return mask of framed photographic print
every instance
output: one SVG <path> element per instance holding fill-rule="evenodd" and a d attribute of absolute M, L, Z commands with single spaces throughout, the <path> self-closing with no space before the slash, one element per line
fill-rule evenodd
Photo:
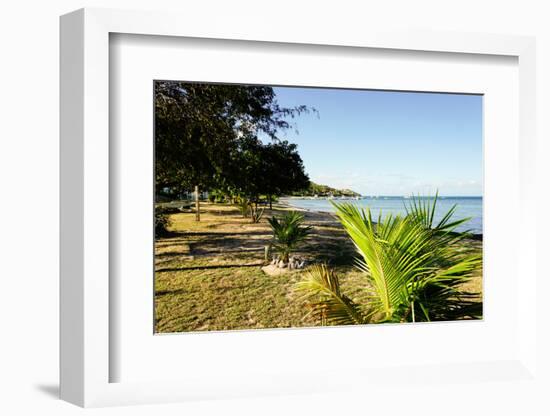
<path fill-rule="evenodd" d="M 444 321 L 482 319 L 482 95 L 208 83 L 154 80 L 155 119 L 155 333 L 198 331 Z"/>
<path fill-rule="evenodd" d="M 438 34 L 367 31 L 359 37 L 294 32 L 235 35 L 226 27 L 206 28 L 197 22 L 182 27 L 176 15 L 87 9 L 61 17 L 61 219 L 61 396 L 81 406 L 92 406 L 337 391 L 382 391 L 398 378 L 402 390 L 411 392 L 431 383 L 533 382 L 536 323 L 526 318 L 536 307 L 532 290 L 538 277 L 531 257 L 535 217 L 522 215 L 532 208 L 531 190 L 534 167 L 534 46 L 531 38 L 474 34 Z"/>

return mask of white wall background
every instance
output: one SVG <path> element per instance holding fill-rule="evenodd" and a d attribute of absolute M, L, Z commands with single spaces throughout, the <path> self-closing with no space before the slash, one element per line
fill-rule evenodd
<path fill-rule="evenodd" d="M 81 409 L 57 400 L 58 354 L 58 116 L 58 16 L 81 7 L 103 7 L 175 10 L 189 14 L 189 19 L 203 19 L 208 25 L 210 15 L 234 20 L 236 32 L 246 31 L 246 25 L 275 25 L 283 30 L 288 25 L 300 25 L 305 32 L 310 24 L 326 28 L 327 33 L 342 30 L 359 30 L 367 25 L 385 23 L 389 26 L 428 28 L 448 30 L 536 35 L 538 44 L 538 88 L 539 176 L 549 179 L 550 93 L 550 14 L 545 8 L 547 1 L 526 0 L 396 1 L 316 1 L 280 0 L 276 2 L 244 1 L 96 0 L 80 1 L 58 0 L 20 0 L 3 3 L 0 12 L 0 83 L 0 176 L 2 196 L 0 207 L 0 311 L 2 332 L 0 346 L 0 413 L 7 415 L 30 414 L 78 414 Z M 328 396 L 289 397 L 123 408 L 92 410 L 101 415 L 149 414 L 153 412 L 182 415 L 187 414 L 344 414 L 348 412 L 363 414 L 402 414 L 407 405 L 392 397 L 389 390 L 388 395 L 355 397 L 341 393 Z M 474 414 L 548 414 L 550 405 L 533 399 L 543 397 L 543 391 L 531 391 L 502 383 L 487 387 L 493 393 L 499 392 L 500 401 L 487 400 L 487 391 L 476 391 L 466 385 L 457 385 L 456 399 L 439 408 L 441 414 L 457 415 Z M 541 346 L 540 365 L 548 375 L 549 338 L 547 329 L 540 332 Z M 550 187 L 544 179 L 538 183 L 542 219 L 549 204 Z M 550 244 L 539 239 L 540 259 L 545 258 Z M 438 411 L 434 402 L 427 401 L 425 409 L 411 409 L 409 414 L 424 410 Z M 548 234 L 550 227 L 541 221 L 539 235 Z M 540 316 L 544 320 L 547 308 L 539 304 Z M 548 292 L 549 284 L 537 288 L 538 293 Z"/>

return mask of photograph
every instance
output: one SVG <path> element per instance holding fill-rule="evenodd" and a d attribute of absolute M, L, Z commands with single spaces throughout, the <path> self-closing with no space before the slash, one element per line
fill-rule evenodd
<path fill-rule="evenodd" d="M 154 334 L 193 332 L 479 320 L 483 319 L 483 94 L 470 94 L 196 82 L 173 80 L 154 80 Z"/>

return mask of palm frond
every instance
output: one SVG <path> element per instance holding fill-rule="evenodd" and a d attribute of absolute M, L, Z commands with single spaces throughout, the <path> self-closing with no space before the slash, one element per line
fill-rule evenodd
<path fill-rule="evenodd" d="M 407 216 L 421 224 L 424 228 L 433 230 L 436 233 L 442 233 L 452 231 L 456 229 L 459 226 L 470 221 L 470 217 L 464 218 L 450 222 L 457 208 L 456 203 L 445 213 L 436 225 L 434 225 L 434 220 L 439 196 L 438 195 L 438 190 L 433 198 L 424 198 L 419 195 L 411 197 L 409 204 L 405 204 L 405 209 L 407 213 Z"/>
<path fill-rule="evenodd" d="M 365 274 L 373 288 L 377 299 L 372 305 L 381 321 L 399 321 L 436 320 L 448 318 L 454 318 L 462 313 L 474 316 L 476 294 L 464 294 L 460 289 L 460 285 L 470 280 L 481 263 L 481 256 L 466 257 L 456 250 L 455 244 L 468 237 L 468 233 L 456 233 L 454 228 L 468 220 L 450 221 L 456 208 L 452 207 L 434 227 L 434 220 L 438 194 L 432 200 L 413 197 L 405 217 L 389 215 L 384 218 L 380 215 L 377 224 L 372 223 L 372 215 L 369 208 L 362 209 L 350 203 L 334 204 L 338 218 L 355 245 L 360 258 L 357 265 Z"/>
<path fill-rule="evenodd" d="M 341 292 L 339 279 L 332 269 L 331 270 L 325 264 L 312 266 L 307 272 L 303 280 L 297 283 L 295 287 L 296 291 L 302 295 L 301 298 L 311 309 L 310 314 L 320 319 L 323 324 L 343 325 L 358 324 L 363 324 L 368 322 L 368 316 L 364 314 L 359 306 Z"/>
<path fill-rule="evenodd" d="M 277 217 L 268 218 L 268 221 L 271 226 L 274 236 L 274 241 L 273 246 L 281 255 L 285 261 L 288 260 L 289 255 L 307 236 L 313 227 L 303 225 L 305 218 L 303 214 L 295 211 L 286 212 L 279 220 Z"/>

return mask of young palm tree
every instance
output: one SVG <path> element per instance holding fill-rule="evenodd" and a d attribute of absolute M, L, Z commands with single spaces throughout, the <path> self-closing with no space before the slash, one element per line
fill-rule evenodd
<path fill-rule="evenodd" d="M 290 211 L 285 213 L 280 220 L 275 217 L 269 218 L 268 220 L 273 230 L 274 238 L 273 248 L 278 252 L 283 262 L 288 263 L 290 254 L 308 235 L 312 227 L 303 225 L 304 219 L 304 215 L 295 211 Z"/>
<path fill-rule="evenodd" d="M 323 325 L 330 323 L 335 325 L 362 324 L 369 322 L 368 312 L 341 292 L 339 280 L 335 272 L 324 264 L 311 266 L 307 271 L 304 279 L 296 284 L 296 289 L 304 294 L 304 300 L 306 300 L 310 310 L 310 314 L 320 319 Z"/>
<path fill-rule="evenodd" d="M 243 218 L 247 218 L 249 214 L 249 201 L 245 198 L 241 197 L 237 197 L 236 201 L 240 212 Z"/>
<path fill-rule="evenodd" d="M 427 202 L 415 197 L 407 210 L 407 216 L 379 216 L 376 225 L 372 220 L 370 209 L 360 209 L 350 203 L 334 204 L 338 218 L 354 244 L 359 255 L 357 266 L 364 274 L 367 286 L 372 287 L 371 301 L 366 305 L 356 305 L 341 294 L 338 279 L 325 268 L 314 268 L 297 287 L 313 309 L 313 313 L 318 314 L 329 323 L 342 324 L 381 322 L 407 322 L 480 318 L 482 304 L 476 301 L 478 295 L 464 292 L 460 289 L 461 285 L 470 280 L 475 272 L 481 267 L 481 255 L 476 254 L 466 255 L 456 248 L 458 244 L 469 237 L 469 233 L 455 231 L 456 227 L 469 220 L 450 221 L 456 207 L 451 208 L 438 223 L 434 225 L 434 214 L 437 202 L 437 194 L 433 201 Z M 348 313 L 344 314 L 342 305 L 346 305 Z"/>

